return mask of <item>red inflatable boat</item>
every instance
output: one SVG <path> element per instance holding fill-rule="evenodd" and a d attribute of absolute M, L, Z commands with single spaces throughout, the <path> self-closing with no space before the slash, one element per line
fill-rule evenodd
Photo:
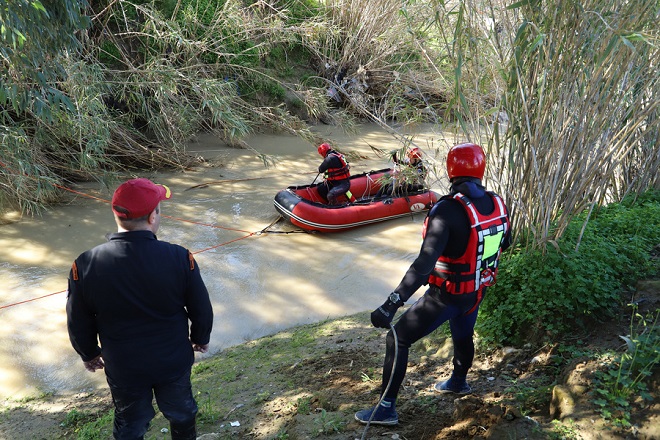
<path fill-rule="evenodd" d="M 380 188 L 379 179 L 387 173 L 392 173 L 393 169 L 384 169 L 351 176 L 350 191 L 356 201 L 333 206 L 327 205 L 320 197 L 317 190 L 318 184 L 299 186 L 291 186 L 278 192 L 274 199 L 274 205 L 277 211 L 294 225 L 306 230 L 325 232 L 336 232 L 367 225 L 429 210 L 439 197 L 436 193 L 428 189 L 422 188 L 397 196 L 374 197 Z"/>

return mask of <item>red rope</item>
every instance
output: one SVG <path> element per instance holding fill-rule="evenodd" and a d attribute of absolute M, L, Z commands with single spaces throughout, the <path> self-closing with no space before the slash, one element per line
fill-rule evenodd
<path fill-rule="evenodd" d="M 238 241 L 252 236 L 258 234 L 254 232 L 253 233 L 249 233 L 248 235 L 231 240 L 217 245 L 200 250 L 191 253 L 196 254 L 201 253 L 210 250 L 229 244 Z"/>
<path fill-rule="evenodd" d="M 56 184 L 51 184 L 54 186 L 60 189 L 88 198 L 101 201 L 105 203 L 111 203 L 111 201 L 101 198 L 85 193 L 81 192 Z"/>
<path fill-rule="evenodd" d="M 62 291 L 61 291 L 48 294 L 38 297 L 30 299 L 15 303 L 6 305 L 0 306 L 0 309 L 4 309 L 7 308 L 21 304 L 33 301 L 51 296 L 62 293 L 66 292 L 66 290 Z"/>
<path fill-rule="evenodd" d="M 213 246 L 193 252 L 193 254 L 197 254 L 223 246 L 258 234 L 257 232 L 252 232 L 239 229 L 231 228 L 199 222 L 165 215 L 162 216 L 170 219 L 194 224 L 204 226 L 238 232 L 242 232 L 248 234 L 248 235 L 241 237 Z M 105 203 L 110 203 L 110 201 L 65 187 L 57 184 L 51 183 L 53 186 L 72 193 L 88 198 L 101 201 Z M 22 304 L 62 293 L 67 291 L 63 290 L 30 299 L 0 306 L 0 310 Z M 0 161 L 0 165 L 16 175 L 7 165 Z M 22 173 L 25 176 L 32 179 L 37 179 L 35 177 Z"/>
<path fill-rule="evenodd" d="M 242 232 L 249 234 L 254 234 L 249 231 L 244 230 L 225 227 L 211 224 L 203 223 L 185 219 L 170 216 L 164 215 L 161 216 L 165 217 L 170 219 L 194 224 L 198 225 L 227 230 L 231 231 Z"/>

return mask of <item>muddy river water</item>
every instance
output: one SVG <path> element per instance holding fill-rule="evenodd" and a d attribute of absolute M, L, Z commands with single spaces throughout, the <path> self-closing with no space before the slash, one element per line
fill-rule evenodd
<path fill-rule="evenodd" d="M 266 167 L 253 151 L 230 148 L 213 135 L 202 134 L 187 146 L 189 151 L 208 159 L 207 165 L 186 172 L 150 173 L 139 175 L 170 186 L 174 197 L 163 203 L 163 217 L 158 235 L 159 239 L 180 244 L 194 252 L 212 299 L 215 316 L 210 352 L 196 357 L 201 360 L 222 349 L 299 325 L 375 309 L 399 281 L 419 250 L 422 214 L 334 234 L 249 234 L 260 231 L 279 217 L 273 206 L 273 196 L 286 186 L 312 183 L 321 160 L 314 145 L 288 135 L 255 135 L 246 140 L 251 147 L 276 159 L 276 166 Z M 76 195 L 67 202 L 35 217 L 8 216 L 0 227 L 0 398 L 18 398 L 41 392 L 76 392 L 106 385 L 103 372 L 87 373 L 68 341 L 65 312 L 67 275 L 72 262 L 80 253 L 104 241 L 105 234 L 116 230 L 108 202 Z M 316 127 L 317 132 L 344 152 L 360 154 L 350 162 L 354 174 L 388 166 L 388 157 L 378 157 L 369 146 L 390 150 L 402 147 L 394 135 L 376 126 L 364 124 L 356 135 L 346 134 L 336 127 Z M 439 171 L 431 187 L 441 193 L 447 186 L 441 159 L 448 146 L 461 140 L 439 132 L 437 126 L 425 125 L 407 131 Z M 91 181 L 73 189 L 109 201 L 114 189 Z M 280 221 L 273 229 L 280 231 L 295 231 Z"/>

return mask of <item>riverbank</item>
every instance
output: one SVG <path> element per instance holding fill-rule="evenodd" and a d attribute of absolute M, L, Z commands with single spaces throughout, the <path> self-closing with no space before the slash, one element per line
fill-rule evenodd
<path fill-rule="evenodd" d="M 657 439 L 660 435 L 660 404 L 657 393 L 659 376 L 656 368 L 653 404 L 631 409 L 631 427 L 621 429 L 602 419 L 594 402 L 594 372 L 602 368 L 605 354 L 621 351 L 625 345 L 620 337 L 629 331 L 630 308 L 621 308 L 617 319 L 567 341 L 538 348 L 506 348 L 490 352 L 478 347 L 474 365 L 468 378 L 474 393 L 463 397 L 433 394 L 432 388 L 435 382 L 446 378 L 451 370 L 451 342 L 441 330 L 423 340 L 411 350 L 408 372 L 398 403 L 400 425 L 393 427 L 370 427 L 367 431 L 353 419 L 353 413 L 377 402 L 386 331 L 372 328 L 365 312 L 316 324 L 304 325 L 227 349 L 194 365 L 193 385 L 199 405 L 198 434 L 203 439 L 243 438 L 250 439 L 301 439 L 320 438 L 333 440 L 359 438 L 440 439 L 611 439 Z M 97 392 L 68 395 L 44 395 L 18 401 L 5 401 L 0 412 L 0 439 L 111 439 L 111 401 L 106 389 Z M 631 296 L 640 304 L 639 313 L 657 313 L 660 303 L 660 281 L 641 281 Z M 158 413 L 146 439 L 168 439 L 166 420 Z"/>

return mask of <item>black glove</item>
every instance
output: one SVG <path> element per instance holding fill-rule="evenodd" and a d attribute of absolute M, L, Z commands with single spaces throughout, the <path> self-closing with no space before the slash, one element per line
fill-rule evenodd
<path fill-rule="evenodd" d="M 371 322 L 374 327 L 379 328 L 389 328 L 391 322 L 395 314 L 398 309 L 404 303 L 395 303 L 388 299 L 385 303 L 371 313 Z"/>

